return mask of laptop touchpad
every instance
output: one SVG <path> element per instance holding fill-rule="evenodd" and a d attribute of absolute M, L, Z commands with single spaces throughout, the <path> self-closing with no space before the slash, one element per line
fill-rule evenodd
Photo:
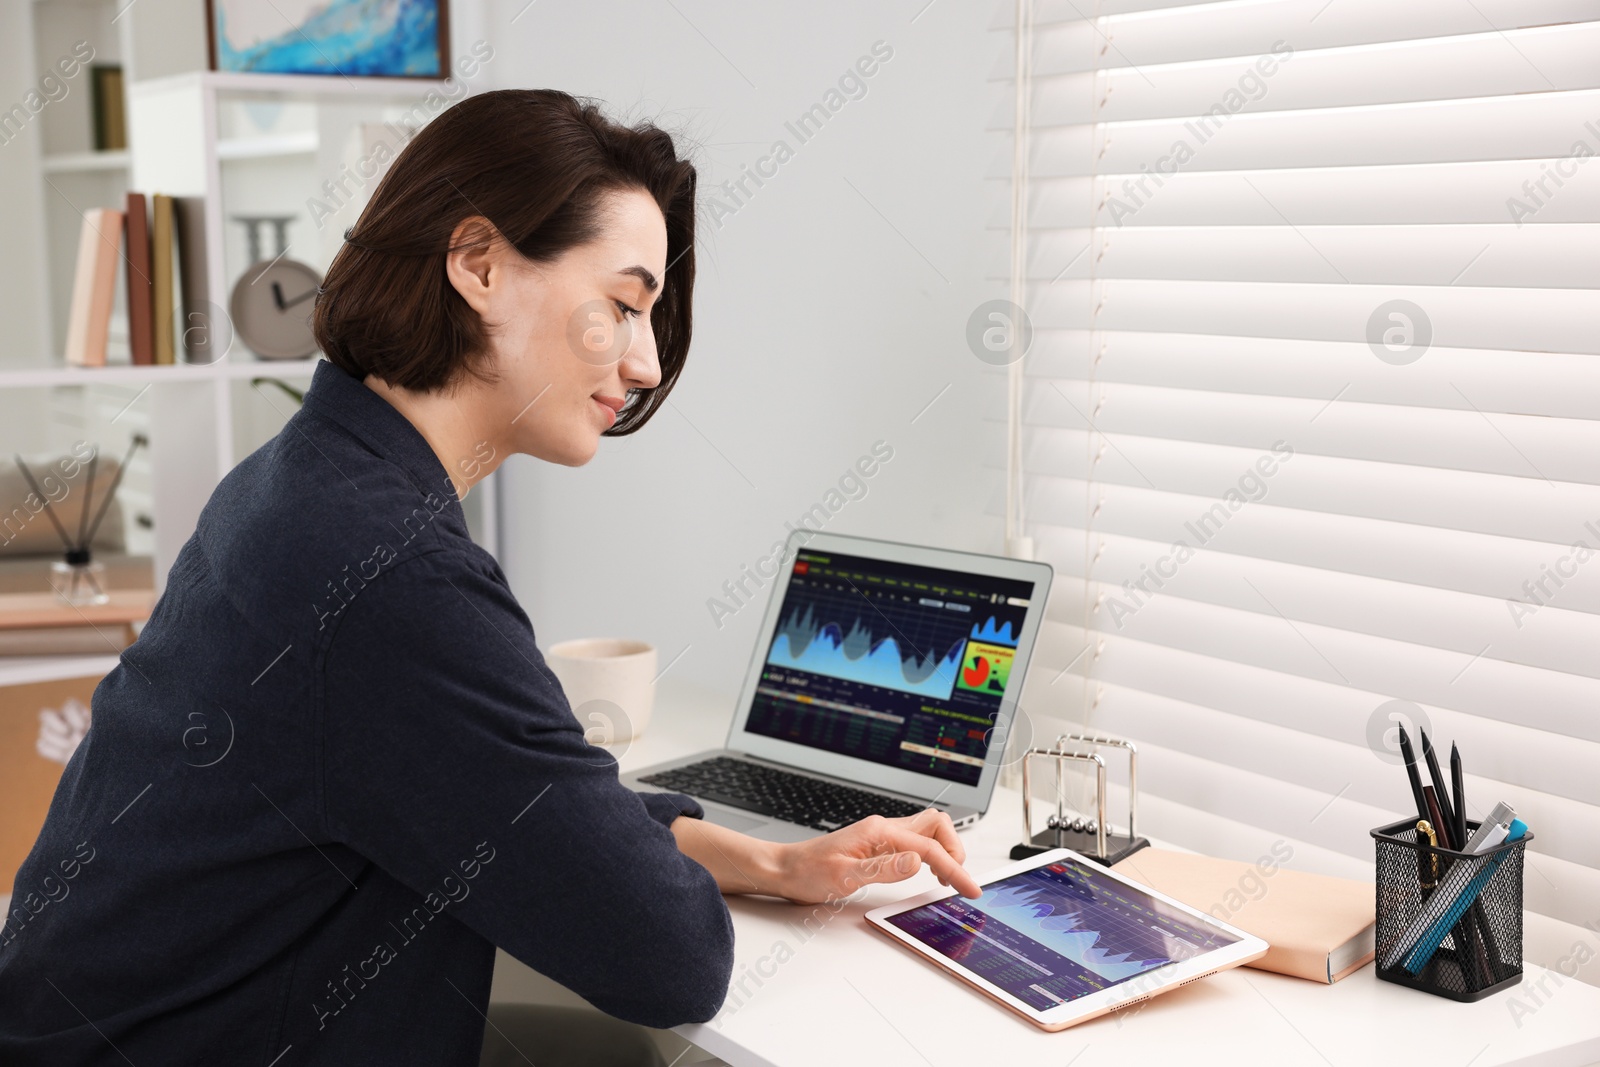
<path fill-rule="evenodd" d="M 747 816 L 715 806 L 703 805 L 706 820 L 741 832 L 749 830 L 766 824 L 768 820 Z"/>

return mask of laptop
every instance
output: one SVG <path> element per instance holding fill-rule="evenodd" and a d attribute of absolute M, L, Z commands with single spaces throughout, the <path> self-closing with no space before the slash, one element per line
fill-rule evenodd
<path fill-rule="evenodd" d="M 620 775 L 630 789 L 687 793 L 702 804 L 706 819 L 759 838 L 788 842 L 818 836 L 873 814 L 907 816 L 930 806 L 949 812 L 957 828 L 974 824 L 989 807 L 1053 575 L 1048 564 L 797 529 L 787 542 L 725 746 Z"/>

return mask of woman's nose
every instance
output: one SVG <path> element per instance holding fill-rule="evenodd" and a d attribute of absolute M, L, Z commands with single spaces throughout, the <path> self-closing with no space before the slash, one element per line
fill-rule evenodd
<path fill-rule="evenodd" d="M 642 318 L 634 332 L 633 339 L 620 363 L 619 372 L 625 384 L 630 388 L 649 389 L 659 384 L 661 375 L 654 333 L 647 319 Z"/>

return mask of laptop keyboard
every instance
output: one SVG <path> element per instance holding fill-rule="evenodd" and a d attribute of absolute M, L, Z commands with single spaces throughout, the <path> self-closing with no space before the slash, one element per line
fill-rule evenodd
<path fill-rule="evenodd" d="M 719 756 L 642 777 L 638 780 L 666 790 L 680 792 L 816 829 L 830 831 L 876 813 L 890 818 L 911 815 L 923 810 L 923 805 L 723 756 Z"/>

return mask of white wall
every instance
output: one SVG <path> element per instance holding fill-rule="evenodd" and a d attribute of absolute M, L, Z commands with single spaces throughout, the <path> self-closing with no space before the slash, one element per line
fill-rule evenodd
<path fill-rule="evenodd" d="M 42 246 L 40 187 L 38 176 L 40 133 L 37 117 L 22 135 L 0 145 L 0 202 L 9 206 L 0 216 L 0 245 L 7 253 L 0 256 L 0 320 L 6 323 L 4 346 L 0 350 L 0 366 L 41 363 L 46 342 L 42 309 L 46 297 L 42 266 L 35 251 Z M 0 110 L 6 111 L 23 102 L 29 91 L 37 88 L 32 51 L 33 36 L 28 6 L 18 3 L 0 4 Z"/>
<path fill-rule="evenodd" d="M 995 58 L 987 4 L 937 3 L 846 0 L 780 6 L 685 0 L 558 5 L 505 0 L 489 11 L 495 87 L 552 87 L 599 98 L 616 114 L 652 120 L 695 138 L 703 196 L 784 138 L 796 154 L 719 228 L 703 206 L 694 341 L 686 371 L 667 408 L 634 438 L 603 441 L 599 456 L 583 469 L 556 468 L 519 455 L 503 466 L 507 503 L 501 559 L 544 647 L 578 635 L 638 636 L 656 643 L 675 673 L 721 690 L 737 690 L 765 598 L 715 627 L 706 601 L 771 547 L 879 439 L 893 447 L 894 457 L 825 526 L 830 531 L 988 551 L 1001 547 L 999 519 L 982 514 L 1001 478 L 979 464 L 980 443 L 1004 428 L 980 419 L 980 397 L 999 395 L 1004 381 L 972 356 L 964 339 L 968 314 L 993 292 L 981 282 L 980 240 L 986 219 L 981 177 L 994 152 L 983 85 Z M 880 39 L 893 50 L 860 99 L 850 100 L 804 145 L 785 129 Z"/>

